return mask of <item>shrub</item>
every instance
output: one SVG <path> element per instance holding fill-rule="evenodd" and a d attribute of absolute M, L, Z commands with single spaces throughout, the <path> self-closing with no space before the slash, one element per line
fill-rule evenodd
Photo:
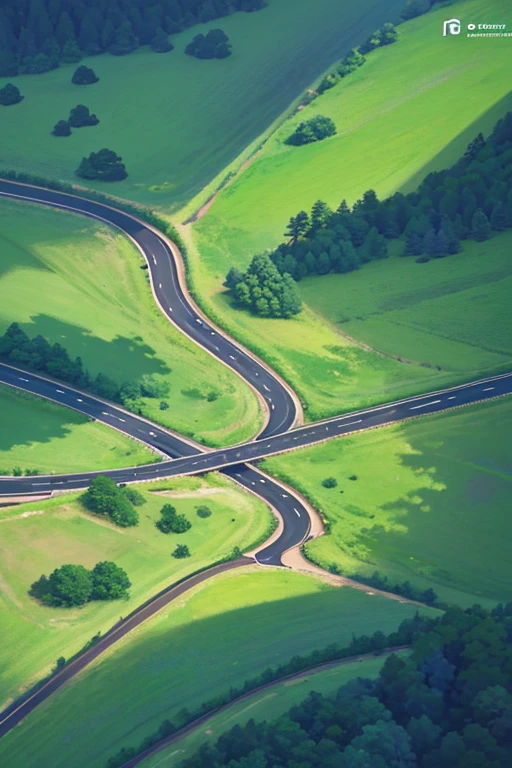
<path fill-rule="evenodd" d="M 8 82 L 4 87 L 0 89 L 0 105 L 7 106 L 13 105 L 18 103 L 22 101 L 24 97 L 21 94 L 18 87 Z"/>
<path fill-rule="evenodd" d="M 88 107 L 82 105 L 78 105 L 72 109 L 71 109 L 68 121 L 69 125 L 74 128 L 98 125 L 99 120 L 95 114 L 91 114 Z"/>
<path fill-rule="evenodd" d="M 112 600 L 121 598 L 127 596 L 131 583 L 125 571 L 113 562 L 104 561 L 96 564 L 92 571 L 93 585 L 91 600 Z"/>
<path fill-rule="evenodd" d="M 141 506 L 146 503 L 146 500 L 142 494 L 137 490 L 133 487 L 129 486 L 124 489 L 124 493 L 127 499 L 135 506 Z"/>
<path fill-rule="evenodd" d="M 160 510 L 161 519 L 156 522 L 156 527 L 163 533 L 167 534 L 172 532 L 173 533 L 180 534 L 185 532 L 191 528 L 191 523 L 184 515 L 178 514 L 174 506 L 170 504 L 165 504 Z"/>
<path fill-rule="evenodd" d="M 187 558 L 191 556 L 189 549 L 187 545 L 183 545 L 179 544 L 175 549 L 172 554 L 172 558 L 173 557 L 177 559 L 182 559 Z"/>
<path fill-rule="evenodd" d="M 71 607 L 86 604 L 91 598 L 93 587 L 93 580 L 91 572 L 81 565 L 66 564 L 53 571 L 49 578 L 43 575 L 31 586 L 29 594 L 38 599 L 46 605 L 56 607 Z"/>
<path fill-rule="evenodd" d="M 59 120 L 52 130 L 52 135 L 59 137 L 66 137 L 71 135 L 71 129 L 68 122 L 64 120 Z"/>
<path fill-rule="evenodd" d="M 331 118 L 320 115 L 318 115 L 305 122 L 301 122 L 293 134 L 290 135 L 286 141 L 287 144 L 298 146 L 322 140 L 336 134 L 336 126 Z"/>
<path fill-rule="evenodd" d="M 76 70 L 72 78 L 72 83 L 80 85 L 87 85 L 95 83 L 99 81 L 99 79 L 94 72 L 93 69 L 83 65 L 80 65 Z"/>
<path fill-rule="evenodd" d="M 82 504 L 88 509 L 96 514 L 106 515 L 116 524 L 121 527 L 129 527 L 137 525 L 139 520 L 138 514 L 127 497 L 126 490 L 119 488 L 113 480 L 106 476 L 99 475 L 93 479 L 88 490 L 82 495 L 81 500 Z"/>
<path fill-rule="evenodd" d="M 196 511 L 198 516 L 201 518 L 206 518 L 211 517 L 212 513 L 211 509 L 207 506 L 199 506 Z"/>
<path fill-rule="evenodd" d="M 105 148 L 96 153 L 92 151 L 89 156 L 83 158 L 76 172 L 79 177 L 89 180 L 97 180 L 111 182 L 124 180 L 128 175 L 125 166 L 122 161 L 122 158 L 110 149 Z"/>
<path fill-rule="evenodd" d="M 335 488 L 338 484 L 336 479 L 333 477 L 328 477 L 322 481 L 322 486 L 326 488 Z"/>
<path fill-rule="evenodd" d="M 228 57 L 231 53 L 231 45 L 227 36 L 221 29 L 212 29 L 206 35 L 200 34 L 196 35 L 190 43 L 185 47 L 185 53 L 200 59 L 211 59 L 215 58 L 222 59 Z"/>
<path fill-rule="evenodd" d="M 169 409 L 169 403 L 165 401 L 160 401 L 159 408 L 159 409 L 163 411 Z"/>

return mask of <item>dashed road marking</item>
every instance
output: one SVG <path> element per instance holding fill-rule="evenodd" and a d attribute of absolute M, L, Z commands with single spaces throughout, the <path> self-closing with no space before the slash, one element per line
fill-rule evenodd
<path fill-rule="evenodd" d="M 422 408 L 430 406 L 436 404 L 440 403 L 441 401 L 439 398 L 438 400 L 430 401 L 430 402 L 411 407 L 409 410 L 413 410 Z"/>

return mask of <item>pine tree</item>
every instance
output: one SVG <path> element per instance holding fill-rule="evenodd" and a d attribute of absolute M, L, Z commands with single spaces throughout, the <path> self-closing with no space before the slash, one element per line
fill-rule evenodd
<path fill-rule="evenodd" d="M 471 225 L 471 236 L 478 242 L 483 242 L 491 237 L 491 226 L 488 218 L 482 209 L 477 209 L 472 218 Z"/>
<path fill-rule="evenodd" d="M 75 63 L 79 62 L 82 58 L 82 54 L 78 45 L 75 40 L 69 39 L 65 43 L 63 47 L 61 56 L 61 60 L 66 63 Z"/>
<path fill-rule="evenodd" d="M 150 44 L 151 48 L 154 52 L 163 53 L 169 52 L 173 49 L 173 45 L 170 43 L 168 35 L 160 26 L 157 31 Z"/>
<path fill-rule="evenodd" d="M 71 18 L 67 12 L 63 11 L 61 14 L 55 30 L 55 36 L 62 49 L 68 41 L 76 41 L 75 29 Z"/>
<path fill-rule="evenodd" d="M 501 201 L 498 201 L 494 206 L 492 212 L 490 222 L 492 229 L 499 232 L 504 231 L 507 227 L 507 219 L 505 209 L 505 207 Z"/>
<path fill-rule="evenodd" d="M 423 239 L 423 252 L 432 257 L 436 257 L 437 239 L 436 234 L 433 228 L 429 228 L 425 235 Z"/>
<path fill-rule="evenodd" d="M 404 256 L 420 256 L 423 252 L 423 244 L 421 235 L 415 230 L 410 230 L 406 235 L 405 249 Z"/>
<path fill-rule="evenodd" d="M 312 207 L 311 216 L 311 224 L 310 231 L 314 233 L 320 228 L 326 225 L 332 215 L 332 211 L 326 203 L 318 199 Z"/>

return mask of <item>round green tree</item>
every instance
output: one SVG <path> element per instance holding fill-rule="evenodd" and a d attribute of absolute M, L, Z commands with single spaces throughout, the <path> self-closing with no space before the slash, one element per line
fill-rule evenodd
<path fill-rule="evenodd" d="M 66 137 L 71 135 L 71 129 L 68 122 L 64 120 L 59 120 L 57 124 L 53 127 L 52 133 L 54 136 L 61 137 Z"/>
<path fill-rule="evenodd" d="M 4 87 L 0 89 L 0 105 L 7 106 L 14 105 L 22 101 L 24 97 L 21 94 L 19 88 L 11 83 L 7 83 Z"/>
<path fill-rule="evenodd" d="M 119 599 L 126 596 L 131 585 L 131 583 L 125 571 L 114 562 L 104 561 L 96 564 L 92 572 L 93 587 L 91 599 L 96 600 L 110 600 Z"/>
<path fill-rule="evenodd" d="M 80 85 L 86 85 L 93 84 L 99 81 L 99 79 L 96 75 L 93 69 L 83 65 L 80 65 L 76 70 L 72 78 L 72 83 Z"/>

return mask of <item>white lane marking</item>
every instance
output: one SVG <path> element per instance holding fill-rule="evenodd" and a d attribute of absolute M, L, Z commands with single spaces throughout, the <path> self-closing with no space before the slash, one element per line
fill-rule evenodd
<path fill-rule="evenodd" d="M 483 389 L 484 392 L 492 390 L 494 390 L 494 387 L 488 387 Z"/>
<path fill-rule="evenodd" d="M 120 417 L 117 417 L 119 421 L 124 422 L 122 423 L 126 422 L 126 420 Z"/>
<path fill-rule="evenodd" d="M 162 282 L 161 284 L 160 282 L 158 287 L 161 289 L 162 287 Z"/>
<path fill-rule="evenodd" d="M 169 311 L 172 312 L 173 312 L 173 311 L 172 307 L 169 307 Z"/>
<path fill-rule="evenodd" d="M 255 482 L 251 481 L 251 483 L 254 487 L 255 486 Z"/>
<path fill-rule="evenodd" d="M 363 420 L 361 419 L 350 422 L 345 423 L 347 424 L 340 424 L 338 425 L 338 429 L 340 428 L 344 428 L 351 425 L 359 423 Z"/>
<path fill-rule="evenodd" d="M 451 400 L 456 399 L 456 396 L 452 396 L 448 397 L 448 400 Z"/>
<path fill-rule="evenodd" d="M 24 382 L 29 382 L 29 380 L 25 378 L 19 377 L 19 381 L 20 380 Z"/>
<path fill-rule="evenodd" d="M 157 436 L 155 432 L 151 431 L 150 430 L 149 435 L 155 437 L 153 436 Z"/>
<path fill-rule="evenodd" d="M 263 386 L 266 391 L 270 392 L 271 390 L 264 384 Z"/>
<path fill-rule="evenodd" d="M 145 431 L 141 430 L 143 429 L 137 428 L 137 432 L 138 431 L 142 433 Z"/>
<path fill-rule="evenodd" d="M 259 376 L 259 373 L 257 372 L 254 373 L 256 374 L 254 375 Z"/>
<path fill-rule="evenodd" d="M 198 318 L 195 319 L 196 323 L 201 324 L 202 324 L 202 321 Z"/>
<path fill-rule="evenodd" d="M 300 436 L 298 436 L 296 437 L 293 438 L 294 441 L 299 439 Z"/>
<path fill-rule="evenodd" d="M 50 482 L 40 482 L 38 483 L 34 482 L 33 485 L 49 485 L 52 483 Z"/>
<path fill-rule="evenodd" d="M 265 558 L 261 558 L 262 563 L 264 561 L 268 561 L 272 558 L 271 557 L 267 557 Z"/>
<path fill-rule="evenodd" d="M 155 256 L 153 253 L 152 257 L 153 255 L 153 259 L 155 266 L 157 263 L 157 261 Z"/>
<path fill-rule="evenodd" d="M 236 358 L 234 356 L 230 355 L 229 354 L 230 359 L 234 360 L 235 362 Z"/>
<path fill-rule="evenodd" d="M 300 512 L 295 508 L 294 507 L 294 512 L 296 513 L 299 518 L 300 516 Z"/>
<path fill-rule="evenodd" d="M 422 408 L 430 406 L 436 404 L 440 403 L 441 401 L 439 398 L 438 400 L 430 401 L 430 402 L 411 407 L 409 410 L 419 409 Z"/>
<path fill-rule="evenodd" d="M 265 480 L 261 479 L 260 478 L 260 483 L 261 483 L 265 484 Z"/>
<path fill-rule="evenodd" d="M 274 410 L 275 408 L 275 407 L 274 403 L 271 403 L 271 409 Z"/>
<path fill-rule="evenodd" d="M 241 474 L 238 473 L 237 472 L 235 476 L 238 477 L 242 477 Z"/>
<path fill-rule="evenodd" d="M 215 336 L 216 335 L 215 332 L 211 331 L 210 334 L 211 336 Z"/>
<path fill-rule="evenodd" d="M 65 392 L 59 389 L 56 389 L 56 392 L 61 394 L 65 394 Z"/>
<path fill-rule="evenodd" d="M 288 495 L 286 494 L 281 494 L 282 498 L 288 498 Z"/>
<path fill-rule="evenodd" d="M 102 412 L 102 415 L 108 416 L 111 415 L 107 412 Z"/>
<path fill-rule="evenodd" d="M 83 400 L 81 398 L 77 398 L 77 402 L 83 402 Z"/>

